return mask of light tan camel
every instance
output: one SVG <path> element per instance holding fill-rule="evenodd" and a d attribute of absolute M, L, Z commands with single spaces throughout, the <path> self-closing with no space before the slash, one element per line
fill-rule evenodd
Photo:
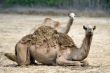
<path fill-rule="evenodd" d="M 88 55 L 90 48 L 91 43 L 93 34 L 93 29 L 94 31 L 96 27 L 94 25 L 93 27 L 89 26 L 83 26 L 83 27 L 85 31 L 85 37 L 83 41 L 82 46 L 79 48 L 77 48 L 72 39 L 66 34 L 60 33 L 55 30 L 52 28 L 48 26 L 43 26 L 39 27 L 35 32 L 34 31 L 34 37 L 30 36 L 32 37 L 32 39 L 30 40 L 34 39 L 33 41 L 27 42 L 29 43 L 28 48 L 27 50 L 27 46 L 25 46 L 21 44 L 16 45 L 15 52 L 16 52 L 16 56 L 17 58 L 13 60 L 16 61 L 17 61 L 18 65 L 28 65 L 30 64 L 32 60 L 31 59 L 37 60 L 39 62 L 43 64 L 50 65 L 64 65 L 66 66 L 71 65 L 75 66 L 79 65 L 83 65 L 85 64 L 84 60 Z M 47 34 L 50 33 L 52 34 Z M 23 49 L 24 51 L 21 50 Z M 38 39 L 39 38 L 41 39 Z"/>

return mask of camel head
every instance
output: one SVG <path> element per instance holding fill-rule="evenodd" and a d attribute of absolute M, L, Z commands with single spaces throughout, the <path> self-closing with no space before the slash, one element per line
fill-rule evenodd
<path fill-rule="evenodd" d="M 83 25 L 83 29 L 84 29 L 87 35 L 93 35 L 93 32 L 96 28 L 96 26 L 88 25 Z"/>
<path fill-rule="evenodd" d="M 75 17 L 75 13 L 69 13 L 68 15 L 69 17 L 74 19 Z"/>

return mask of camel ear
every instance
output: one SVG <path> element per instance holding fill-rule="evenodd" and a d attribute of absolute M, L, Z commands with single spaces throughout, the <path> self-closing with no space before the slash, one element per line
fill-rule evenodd
<path fill-rule="evenodd" d="M 86 30 L 88 29 L 84 26 L 86 25 L 83 25 L 83 29 Z"/>
<path fill-rule="evenodd" d="M 94 26 L 93 29 L 94 31 L 96 28 L 96 26 Z"/>

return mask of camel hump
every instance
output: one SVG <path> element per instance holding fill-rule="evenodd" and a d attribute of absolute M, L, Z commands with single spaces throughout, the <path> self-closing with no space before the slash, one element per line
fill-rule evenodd
<path fill-rule="evenodd" d="M 56 39 L 59 44 L 64 47 L 70 47 L 75 46 L 74 42 L 71 37 L 70 37 L 66 34 L 60 33 L 58 32 L 53 28 L 49 26 L 42 26 L 40 27 L 33 33 L 38 36 L 35 37 L 39 38 L 37 37 L 41 38 L 40 42 L 42 39 L 42 42 L 44 38 L 45 40 L 45 38 L 51 40 L 52 41 L 56 41 L 53 39 Z M 38 38 L 37 41 L 39 40 Z M 52 44 L 51 42 L 50 44 Z M 43 37 L 44 36 L 46 37 Z"/>
<path fill-rule="evenodd" d="M 70 38 L 67 34 L 59 33 L 59 37 L 58 41 L 61 46 L 66 47 L 70 47 L 75 46 L 75 44 L 71 37 Z"/>
<path fill-rule="evenodd" d="M 49 34 L 57 33 L 57 31 L 53 28 L 49 26 L 44 26 L 46 25 L 39 27 L 36 31 L 35 29 L 34 35 L 43 34 L 48 34 L 51 33 Z"/>
<path fill-rule="evenodd" d="M 32 42 L 34 42 L 38 45 L 43 45 L 44 42 L 48 42 L 50 45 L 54 45 L 52 44 L 57 43 L 57 41 L 56 36 L 58 32 L 53 28 L 49 26 L 43 26 L 39 27 L 33 34 L 33 37 Z M 51 43 L 50 44 L 50 42 L 51 42 Z"/>

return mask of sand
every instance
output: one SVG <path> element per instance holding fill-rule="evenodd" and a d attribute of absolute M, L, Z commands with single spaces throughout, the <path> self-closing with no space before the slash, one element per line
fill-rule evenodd
<path fill-rule="evenodd" d="M 60 22 L 61 22 L 62 29 L 67 23 L 68 19 L 68 17 L 66 16 L 52 16 L 44 15 L 46 16 L 36 15 L 29 15 L 11 14 L 0 14 L 0 73 L 110 73 L 110 18 L 105 18 L 107 17 L 102 18 L 98 18 L 82 17 L 76 17 L 74 22 L 68 35 L 71 36 L 77 46 L 80 47 L 81 44 L 84 37 L 84 31 L 82 27 L 85 23 L 86 24 L 96 25 L 97 28 L 96 29 L 94 32 L 94 34 L 90 51 L 88 56 L 87 59 L 90 65 L 91 66 L 86 67 L 72 66 L 54 66 L 38 65 L 40 66 L 35 65 L 24 67 L 16 67 L 17 64 L 15 62 L 11 61 L 4 56 L 4 52 L 13 53 L 14 53 L 14 48 L 16 43 L 25 35 L 33 32 L 34 31 L 32 29 L 36 26 L 40 26 L 40 25 L 45 17 L 51 17 L 51 18 Z"/>

